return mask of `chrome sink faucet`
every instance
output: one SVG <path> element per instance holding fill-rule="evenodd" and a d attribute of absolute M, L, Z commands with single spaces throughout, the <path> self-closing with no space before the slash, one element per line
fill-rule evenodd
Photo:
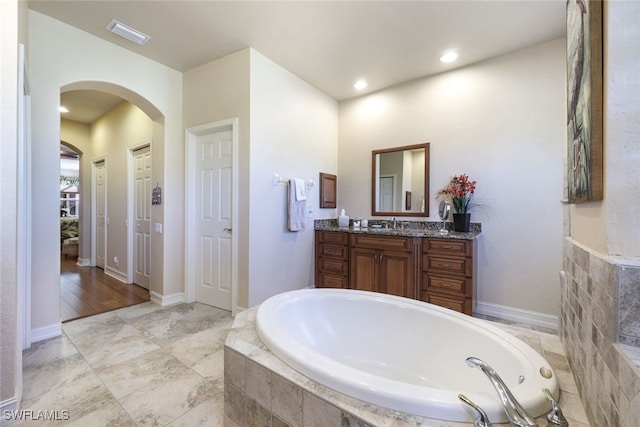
<path fill-rule="evenodd" d="M 395 217 L 393 217 L 392 220 L 392 226 L 391 228 L 395 230 L 397 227 L 397 221 Z"/>
<path fill-rule="evenodd" d="M 506 415 L 511 425 L 519 427 L 537 427 L 535 419 L 530 415 L 526 411 L 515 398 L 504 382 L 495 370 L 485 362 L 475 357 L 470 357 L 465 360 L 468 366 L 478 368 L 485 374 L 492 384 L 499 396 Z"/>

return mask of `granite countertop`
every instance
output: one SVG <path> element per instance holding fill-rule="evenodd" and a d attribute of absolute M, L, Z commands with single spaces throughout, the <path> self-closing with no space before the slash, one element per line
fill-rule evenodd
<path fill-rule="evenodd" d="M 398 225 L 396 229 L 386 227 L 378 228 L 371 227 L 377 223 L 369 220 L 369 227 L 354 227 L 351 225 L 348 227 L 338 227 L 335 220 L 315 220 L 314 230 L 342 232 L 354 234 L 365 234 L 390 236 L 413 237 L 445 238 L 449 239 L 472 240 L 478 237 L 481 232 L 479 223 L 472 223 L 471 232 L 456 232 L 450 229 L 451 223 L 446 223 L 450 230 L 448 234 L 441 234 L 442 222 L 408 221 L 398 221 Z M 387 221 L 380 221 L 381 224 Z"/>

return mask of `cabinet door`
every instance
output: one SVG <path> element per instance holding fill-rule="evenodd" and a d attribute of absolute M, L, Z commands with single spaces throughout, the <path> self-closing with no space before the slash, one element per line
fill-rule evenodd
<path fill-rule="evenodd" d="M 412 254 L 404 252 L 385 251 L 381 251 L 378 259 L 380 264 L 380 268 L 379 291 L 385 293 L 410 298 L 414 298 L 413 274 L 413 259 Z"/>
<path fill-rule="evenodd" d="M 362 248 L 351 248 L 350 259 L 351 264 L 350 273 L 351 278 L 350 283 L 352 289 L 370 291 L 378 291 L 378 257 L 379 251 L 374 249 Z"/>

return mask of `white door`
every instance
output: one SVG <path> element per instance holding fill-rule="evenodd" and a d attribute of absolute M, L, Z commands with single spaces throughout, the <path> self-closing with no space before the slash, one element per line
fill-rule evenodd
<path fill-rule="evenodd" d="M 150 146 L 145 147 L 134 151 L 134 211 L 135 227 L 134 252 L 134 283 L 146 289 L 149 289 L 150 266 L 150 222 L 151 200 L 151 153 Z"/>
<path fill-rule="evenodd" d="M 196 301 L 231 311 L 232 289 L 231 263 L 232 259 L 231 219 L 232 211 L 232 171 L 233 135 L 230 129 L 224 130 L 216 130 L 196 136 L 195 150 L 196 154 L 196 183 L 196 200 L 195 209 L 197 221 L 196 276 Z"/>
<path fill-rule="evenodd" d="M 105 269 L 106 245 L 106 168 L 105 161 L 101 161 L 94 164 L 95 170 L 95 192 L 96 196 L 95 211 L 94 218 L 95 216 L 95 240 L 96 266 Z"/>
<path fill-rule="evenodd" d="M 394 186 L 395 186 L 393 177 L 380 177 L 380 183 L 379 181 L 380 191 L 380 212 L 393 212 L 394 210 L 393 206 L 394 194 Z"/>

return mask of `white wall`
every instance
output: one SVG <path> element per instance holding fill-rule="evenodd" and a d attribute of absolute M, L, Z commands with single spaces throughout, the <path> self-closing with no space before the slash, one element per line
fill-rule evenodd
<path fill-rule="evenodd" d="M 248 302 L 249 238 L 249 132 L 250 125 L 249 96 L 250 49 L 246 49 L 184 72 L 183 85 L 183 119 L 184 127 L 188 128 L 226 119 L 238 118 L 239 169 L 238 174 L 238 224 L 233 224 L 233 232 L 238 234 L 238 295 L 237 302 L 240 307 L 247 307 Z"/>
<path fill-rule="evenodd" d="M 366 96 L 340 103 L 340 128 L 338 186 L 338 203 L 354 216 L 370 217 L 370 162 L 371 150 L 430 141 L 430 220 L 437 220 L 436 192 L 447 184 L 452 175 L 465 173 L 478 182 L 476 201 L 483 204 L 472 209 L 472 222 L 481 222 L 483 231 L 479 241 L 479 287 L 476 298 L 481 302 L 555 315 L 559 313 L 559 290 L 558 273 L 561 269 L 563 160 L 565 147 L 565 38 L 553 41 L 438 75 L 397 86 Z"/>
<path fill-rule="evenodd" d="M 17 78 L 18 64 L 18 5 L 16 1 L 2 1 L 0 5 L 0 85 L 0 157 L 0 197 L 2 209 L 0 211 L 0 361 L 0 409 L 15 409 L 16 407 L 5 403 L 18 397 L 20 388 L 19 381 L 20 376 L 18 370 L 22 367 L 16 350 L 20 347 L 18 343 L 17 294 L 17 212 L 16 208 L 17 196 L 17 118 L 18 82 Z"/>
<path fill-rule="evenodd" d="M 59 242 L 58 229 L 58 153 L 60 134 L 60 118 L 57 109 L 62 88 L 71 89 L 76 82 L 93 82 L 123 89 L 118 95 L 136 104 L 154 120 L 154 141 L 159 141 L 153 152 L 153 182 L 158 181 L 163 189 L 163 204 L 152 211 L 153 222 L 164 222 L 164 234 L 151 236 L 156 240 L 152 257 L 152 277 L 151 290 L 161 295 L 183 292 L 184 264 L 183 260 L 184 216 L 182 197 L 184 190 L 184 157 L 182 127 L 182 74 L 176 71 L 34 11 L 29 11 L 29 55 L 32 98 L 33 205 L 39 208 L 33 212 L 32 295 L 32 329 L 59 330 L 59 260 L 57 255 Z M 165 240 L 171 244 L 164 245 Z"/>
<path fill-rule="evenodd" d="M 606 163 L 605 167 L 606 181 L 605 188 L 607 209 L 607 247 L 609 255 L 640 259 L 640 169 L 640 64 L 638 46 L 640 39 L 640 29 L 637 24 L 640 13 L 640 5 L 636 2 L 614 1 L 605 3 L 608 14 L 608 31 L 604 38 L 606 52 L 605 85 L 606 102 L 607 108 L 605 126 L 606 152 Z"/>
<path fill-rule="evenodd" d="M 614 1 L 605 2 L 604 65 L 604 101 L 605 105 L 604 132 L 604 197 L 602 201 L 580 204 L 571 206 L 571 238 L 604 255 L 640 260 L 640 188 L 638 176 L 640 172 L 640 108 L 640 64 L 637 45 L 640 38 L 640 29 L 637 24 L 640 8 L 638 2 Z"/>
<path fill-rule="evenodd" d="M 338 110 L 336 102 L 256 51 L 251 49 L 251 77 L 250 180 L 249 307 L 277 293 L 306 287 L 313 284 L 313 244 L 314 238 L 313 219 L 335 217 L 335 209 L 319 209 L 319 172 L 336 174 L 337 168 Z M 293 178 L 311 179 L 316 183 L 307 198 L 307 209 L 313 209 L 313 218 L 307 219 L 306 230 L 298 232 L 287 232 L 286 215 L 287 186 L 283 184 L 274 186 L 272 180 L 274 172 L 286 179 Z"/>

